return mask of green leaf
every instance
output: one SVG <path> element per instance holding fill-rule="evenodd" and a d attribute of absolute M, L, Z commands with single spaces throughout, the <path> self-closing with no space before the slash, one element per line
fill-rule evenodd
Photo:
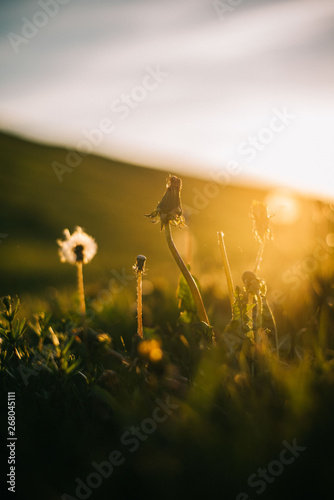
<path fill-rule="evenodd" d="M 26 319 L 24 319 L 19 323 L 18 324 L 16 328 L 16 339 L 17 339 L 22 336 L 26 329 Z"/>
<path fill-rule="evenodd" d="M 181 323 L 186 324 L 190 324 L 194 322 L 194 313 L 189 313 L 188 311 L 184 311 L 182 312 L 181 313 L 179 318 L 180 322 Z"/>
<path fill-rule="evenodd" d="M 230 351 L 234 351 L 236 347 L 241 346 L 244 341 L 248 340 L 248 335 L 250 331 L 249 322 L 249 318 L 248 313 L 254 306 L 255 304 L 249 305 L 240 288 L 236 286 L 235 295 L 235 300 L 233 306 L 233 312 L 231 321 L 227 325 L 223 333 L 223 338 L 228 347 Z"/>
<path fill-rule="evenodd" d="M 179 308 L 183 311 L 185 311 L 196 314 L 197 311 L 195 303 L 190 289 L 183 275 L 184 274 L 181 274 L 177 290 L 177 296 L 179 300 Z M 195 280 L 196 284 L 198 285 L 197 281 Z"/>
<path fill-rule="evenodd" d="M 62 349 L 62 354 L 65 356 L 68 352 L 75 338 L 76 337 L 72 336 L 65 346 L 63 350 Z"/>
<path fill-rule="evenodd" d="M 66 374 L 69 374 L 80 365 L 81 360 L 79 359 L 75 361 L 66 369 Z"/>

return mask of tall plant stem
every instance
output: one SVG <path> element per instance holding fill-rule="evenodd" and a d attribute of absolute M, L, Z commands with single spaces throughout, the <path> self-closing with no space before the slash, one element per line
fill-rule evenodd
<path fill-rule="evenodd" d="M 188 226 L 188 230 L 186 234 L 186 256 L 187 264 L 189 265 L 191 264 L 192 248 L 192 235 L 190 230 Z"/>
<path fill-rule="evenodd" d="M 248 302 L 249 310 L 248 314 L 249 320 L 249 325 L 252 330 L 253 328 L 254 335 L 255 337 L 254 320 L 254 318 L 257 316 L 254 316 L 254 309 L 256 306 L 256 305 L 251 308 L 251 307 L 254 303 L 254 297 L 252 293 L 248 293 Z"/>
<path fill-rule="evenodd" d="M 165 233 L 168 246 L 172 254 L 190 289 L 195 303 L 199 319 L 209 325 L 209 320 L 198 287 L 181 257 L 173 241 L 170 227 L 170 223 L 165 224 Z"/>
<path fill-rule="evenodd" d="M 77 269 L 78 288 L 80 304 L 80 313 L 83 319 L 85 318 L 86 314 L 85 297 L 84 293 L 83 272 L 83 263 L 80 261 L 76 263 Z"/>
<path fill-rule="evenodd" d="M 264 250 L 265 244 L 265 239 L 262 240 L 264 241 L 262 241 L 258 252 L 254 269 L 254 272 L 256 275 L 259 270 L 263 257 Z"/>
<path fill-rule="evenodd" d="M 253 329 L 256 342 L 257 343 L 259 343 L 261 338 L 260 336 L 262 328 L 262 321 L 263 307 L 262 298 L 259 294 L 255 296 L 256 306 L 255 305 L 256 309 L 254 316 L 255 316 L 254 320 Z"/>
<path fill-rule="evenodd" d="M 233 313 L 234 297 L 234 287 L 233 280 L 229 263 L 227 255 L 227 253 L 224 240 L 224 234 L 223 232 L 219 232 L 217 233 L 218 237 L 218 241 L 222 256 L 223 262 L 228 288 L 229 297 L 232 311 Z"/>
<path fill-rule="evenodd" d="M 267 300 L 266 299 L 266 304 L 270 314 L 273 322 L 275 338 L 276 346 L 276 351 L 278 361 L 280 359 L 279 352 L 278 336 L 277 329 L 276 321 L 274 315 L 270 306 Z"/>
<path fill-rule="evenodd" d="M 139 337 L 143 338 L 143 334 L 142 313 L 142 271 L 138 271 L 137 274 L 137 313 L 138 327 L 137 332 L 139 336 Z"/>

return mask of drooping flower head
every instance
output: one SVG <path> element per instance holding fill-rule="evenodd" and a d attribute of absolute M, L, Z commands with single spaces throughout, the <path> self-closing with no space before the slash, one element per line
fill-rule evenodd
<path fill-rule="evenodd" d="M 166 186 L 166 190 L 156 209 L 150 214 L 144 215 L 151 219 L 153 223 L 161 221 L 161 230 L 169 223 L 178 226 L 184 226 L 184 219 L 182 212 L 181 196 L 180 195 L 182 187 L 182 180 L 174 175 L 169 175 Z"/>
<path fill-rule="evenodd" d="M 63 240 L 57 240 L 59 247 L 59 255 L 62 262 L 67 262 L 71 264 L 75 264 L 81 262 L 85 264 L 89 263 L 95 255 L 97 251 L 97 245 L 94 239 L 83 231 L 81 227 L 77 226 L 71 236 L 69 229 L 65 229 L 63 232 L 65 239 Z"/>
<path fill-rule="evenodd" d="M 254 295 L 260 295 L 261 297 L 265 297 L 267 292 L 267 287 L 265 281 L 261 278 L 258 277 L 254 272 L 250 271 L 245 271 L 242 276 L 242 278 L 244 285 L 245 291 Z"/>
<path fill-rule="evenodd" d="M 251 216 L 253 223 L 253 232 L 256 239 L 259 243 L 263 243 L 267 238 L 268 240 L 272 239 L 272 234 L 270 226 L 270 220 L 273 215 L 268 214 L 268 209 L 266 204 L 260 201 L 254 200 L 252 204 L 251 211 Z"/>

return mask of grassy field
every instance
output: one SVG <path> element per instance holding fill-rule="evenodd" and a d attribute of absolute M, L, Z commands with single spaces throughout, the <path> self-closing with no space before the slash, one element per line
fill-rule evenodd
<path fill-rule="evenodd" d="M 148 259 L 148 278 L 176 286 L 178 273 L 167 249 L 164 239 L 157 226 L 153 226 L 142 216 L 154 209 L 163 194 L 168 173 L 93 156 L 83 157 L 83 161 L 70 173 L 64 173 L 63 182 L 59 182 L 52 166 L 54 160 L 64 164 L 68 152 L 64 149 L 34 144 L 5 134 L 0 134 L 2 156 L 0 168 L 2 193 L 1 197 L 0 232 L 9 236 L 1 239 L 0 254 L 0 294 L 41 292 L 49 287 L 63 288 L 73 282 L 73 270 L 59 261 L 56 242 L 64 228 L 74 229 L 77 224 L 84 227 L 88 233 L 94 236 L 98 244 L 98 254 L 86 270 L 86 285 L 100 283 L 106 285 L 112 277 L 112 271 L 131 273 L 131 267 L 137 254 L 145 254 Z M 227 293 L 216 236 L 217 231 L 224 231 L 232 271 L 237 283 L 245 269 L 252 268 L 257 250 L 249 217 L 250 207 L 253 199 L 263 200 L 268 193 L 264 190 L 222 185 L 212 191 L 216 195 L 211 198 L 205 197 L 208 181 L 183 176 L 182 200 L 192 213 L 187 229 L 174 231 L 175 240 L 184 256 L 191 240 L 191 263 L 194 273 L 201 277 L 203 285 L 216 288 L 221 296 Z M 294 224 L 274 227 L 274 239 L 268 246 L 261 272 L 273 288 L 286 286 L 282 282 L 282 274 L 311 253 L 317 237 L 325 239 L 327 229 L 325 216 L 320 223 L 312 223 L 313 210 L 321 211 L 322 205 L 313 200 L 299 199 L 301 216 Z M 178 174 L 171 165 L 170 172 Z"/>
<path fill-rule="evenodd" d="M 55 161 L 64 162 L 66 150 L 33 144 L 4 134 L 0 136 L 2 193 L 0 261 L 0 295 L 17 294 L 22 298 L 22 310 L 16 299 L 0 298 L 0 425 L 3 442 L 15 433 L 15 498 L 41 500 L 170 499 L 203 498 L 239 500 L 266 499 L 332 498 L 334 391 L 333 206 L 315 200 L 295 198 L 300 213 L 293 224 L 275 224 L 272 219 L 274 238 L 266 243 L 263 262 L 255 280 L 242 280 L 243 272 L 253 270 L 259 246 L 253 235 L 250 212 L 253 199 L 264 201 L 270 192 L 231 185 L 208 187 L 208 181 L 183 177 L 182 197 L 185 210 L 193 212 L 185 229 L 172 228 L 176 244 L 199 281 L 210 324 L 200 319 L 199 310 L 166 246 L 165 233 L 142 216 L 153 211 L 164 193 L 167 173 L 90 156 L 59 182 L 51 165 Z M 75 266 L 60 263 L 56 241 L 66 226 L 71 232 L 77 224 L 85 228 L 98 242 L 98 253 L 84 269 L 87 314 L 79 313 Z M 136 278 L 132 266 L 138 253 L 147 255 L 148 269 L 143 282 L 143 336 L 137 325 Z M 223 231 L 235 286 L 232 312 L 221 255 L 217 243 L 217 231 Z M 1 469 L 8 471 L 10 450 L 1 447 Z M 202 198 L 214 188 L 215 196 Z M 8 496 L 5 481 L 0 485 Z"/>

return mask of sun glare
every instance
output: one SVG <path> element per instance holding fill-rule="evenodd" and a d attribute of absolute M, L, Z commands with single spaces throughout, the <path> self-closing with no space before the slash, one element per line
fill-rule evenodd
<path fill-rule="evenodd" d="M 269 193 L 266 199 L 266 204 L 267 202 L 269 212 L 275 216 L 271 219 L 273 223 L 279 225 L 289 225 L 295 223 L 298 219 L 300 215 L 300 205 L 297 199 L 292 192 L 288 190 L 276 189 Z"/>

